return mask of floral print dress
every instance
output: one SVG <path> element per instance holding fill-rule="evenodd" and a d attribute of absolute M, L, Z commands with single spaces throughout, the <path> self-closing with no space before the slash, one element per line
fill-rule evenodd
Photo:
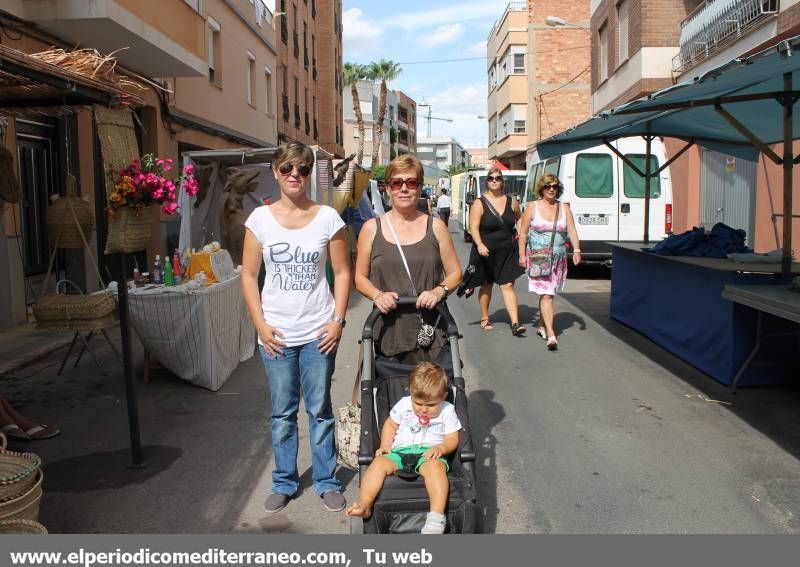
<path fill-rule="evenodd" d="M 554 295 L 558 292 L 563 291 L 566 278 L 568 265 L 565 244 L 567 240 L 567 226 L 563 203 L 559 208 L 559 216 L 556 226 L 556 232 L 553 242 L 553 267 L 551 272 L 548 276 L 534 277 L 528 277 L 529 283 L 529 291 L 542 295 Z M 534 201 L 536 209 L 529 231 L 527 245 L 528 249 L 536 249 L 549 247 L 553 226 L 553 221 L 542 218 Z"/>

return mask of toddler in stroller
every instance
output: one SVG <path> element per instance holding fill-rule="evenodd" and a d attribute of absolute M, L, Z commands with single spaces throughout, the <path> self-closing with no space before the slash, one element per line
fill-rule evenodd
<path fill-rule="evenodd" d="M 406 474 L 418 474 L 423 477 L 430 501 L 430 507 L 421 534 L 443 534 L 446 525 L 445 509 L 449 486 L 446 473 L 450 467 L 446 457 L 458 448 L 460 424 L 453 405 L 445 401 L 448 389 L 448 380 L 444 370 L 437 363 L 419 363 L 411 373 L 409 380 L 409 396 L 402 397 L 393 407 L 382 428 L 379 447 L 361 482 L 359 500 L 347 509 L 347 515 L 366 517 L 371 515 L 372 504 L 383 486 L 385 478 L 401 470 Z"/>
<path fill-rule="evenodd" d="M 425 363 L 415 366 L 403 364 L 392 358 L 374 357 L 372 345 L 374 324 L 382 314 L 375 308 L 366 321 L 362 336 L 365 352 L 359 389 L 361 408 L 360 446 L 358 455 L 360 488 L 359 501 L 348 509 L 353 533 L 477 533 L 477 503 L 474 472 L 475 457 L 469 426 L 467 402 L 458 349 L 459 333 L 452 316 L 443 304 L 436 306 L 447 329 L 448 343 L 435 363 Z M 413 297 L 400 297 L 397 304 L 413 305 L 417 299 Z"/>

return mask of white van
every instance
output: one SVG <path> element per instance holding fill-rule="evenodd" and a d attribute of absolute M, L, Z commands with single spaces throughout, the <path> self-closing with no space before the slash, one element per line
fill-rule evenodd
<path fill-rule="evenodd" d="M 471 237 L 469 227 L 469 209 L 473 202 L 480 197 L 486 186 L 486 177 L 489 169 L 484 170 L 476 170 L 468 172 L 461 180 L 463 188 L 460 192 L 458 204 L 458 222 L 463 232 L 464 241 L 471 242 Z M 504 188 L 505 193 L 521 202 L 524 196 L 526 185 L 526 172 L 522 170 L 503 170 Z"/>
<path fill-rule="evenodd" d="M 543 174 L 556 174 L 565 188 L 560 200 L 570 204 L 574 216 L 584 261 L 609 263 L 611 258 L 611 242 L 642 242 L 644 233 L 645 180 L 605 145 L 601 145 L 576 152 L 540 160 L 536 151 L 529 156 L 527 186 L 523 206 L 535 199 L 534 190 L 536 182 Z M 672 192 L 669 168 L 665 168 L 658 176 L 651 179 L 649 229 L 649 240 L 654 243 L 663 239 L 672 231 Z M 646 143 L 641 137 L 620 138 L 612 143 L 618 151 L 645 172 Z M 651 171 L 656 171 L 667 160 L 663 142 L 657 138 L 651 142 Z"/>

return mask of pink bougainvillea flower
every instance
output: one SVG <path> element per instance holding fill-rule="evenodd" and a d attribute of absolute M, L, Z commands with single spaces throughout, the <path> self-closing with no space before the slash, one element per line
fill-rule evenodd
<path fill-rule="evenodd" d="M 194 175 L 195 171 L 195 167 L 191 164 L 187 164 L 183 169 L 183 171 L 185 175 L 190 176 Z"/>
<path fill-rule="evenodd" d="M 168 215 L 172 215 L 176 213 L 178 209 L 178 204 L 172 201 L 168 201 L 163 204 L 161 208 L 162 212 Z"/>
<path fill-rule="evenodd" d="M 151 193 L 153 199 L 160 201 L 164 198 L 164 191 L 162 188 L 158 188 Z"/>

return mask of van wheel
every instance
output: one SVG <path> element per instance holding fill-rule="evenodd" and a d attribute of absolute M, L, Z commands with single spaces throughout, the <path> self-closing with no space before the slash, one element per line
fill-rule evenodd
<path fill-rule="evenodd" d="M 468 243 L 472 242 L 472 238 L 470 234 L 465 230 L 463 232 L 463 240 Z"/>

